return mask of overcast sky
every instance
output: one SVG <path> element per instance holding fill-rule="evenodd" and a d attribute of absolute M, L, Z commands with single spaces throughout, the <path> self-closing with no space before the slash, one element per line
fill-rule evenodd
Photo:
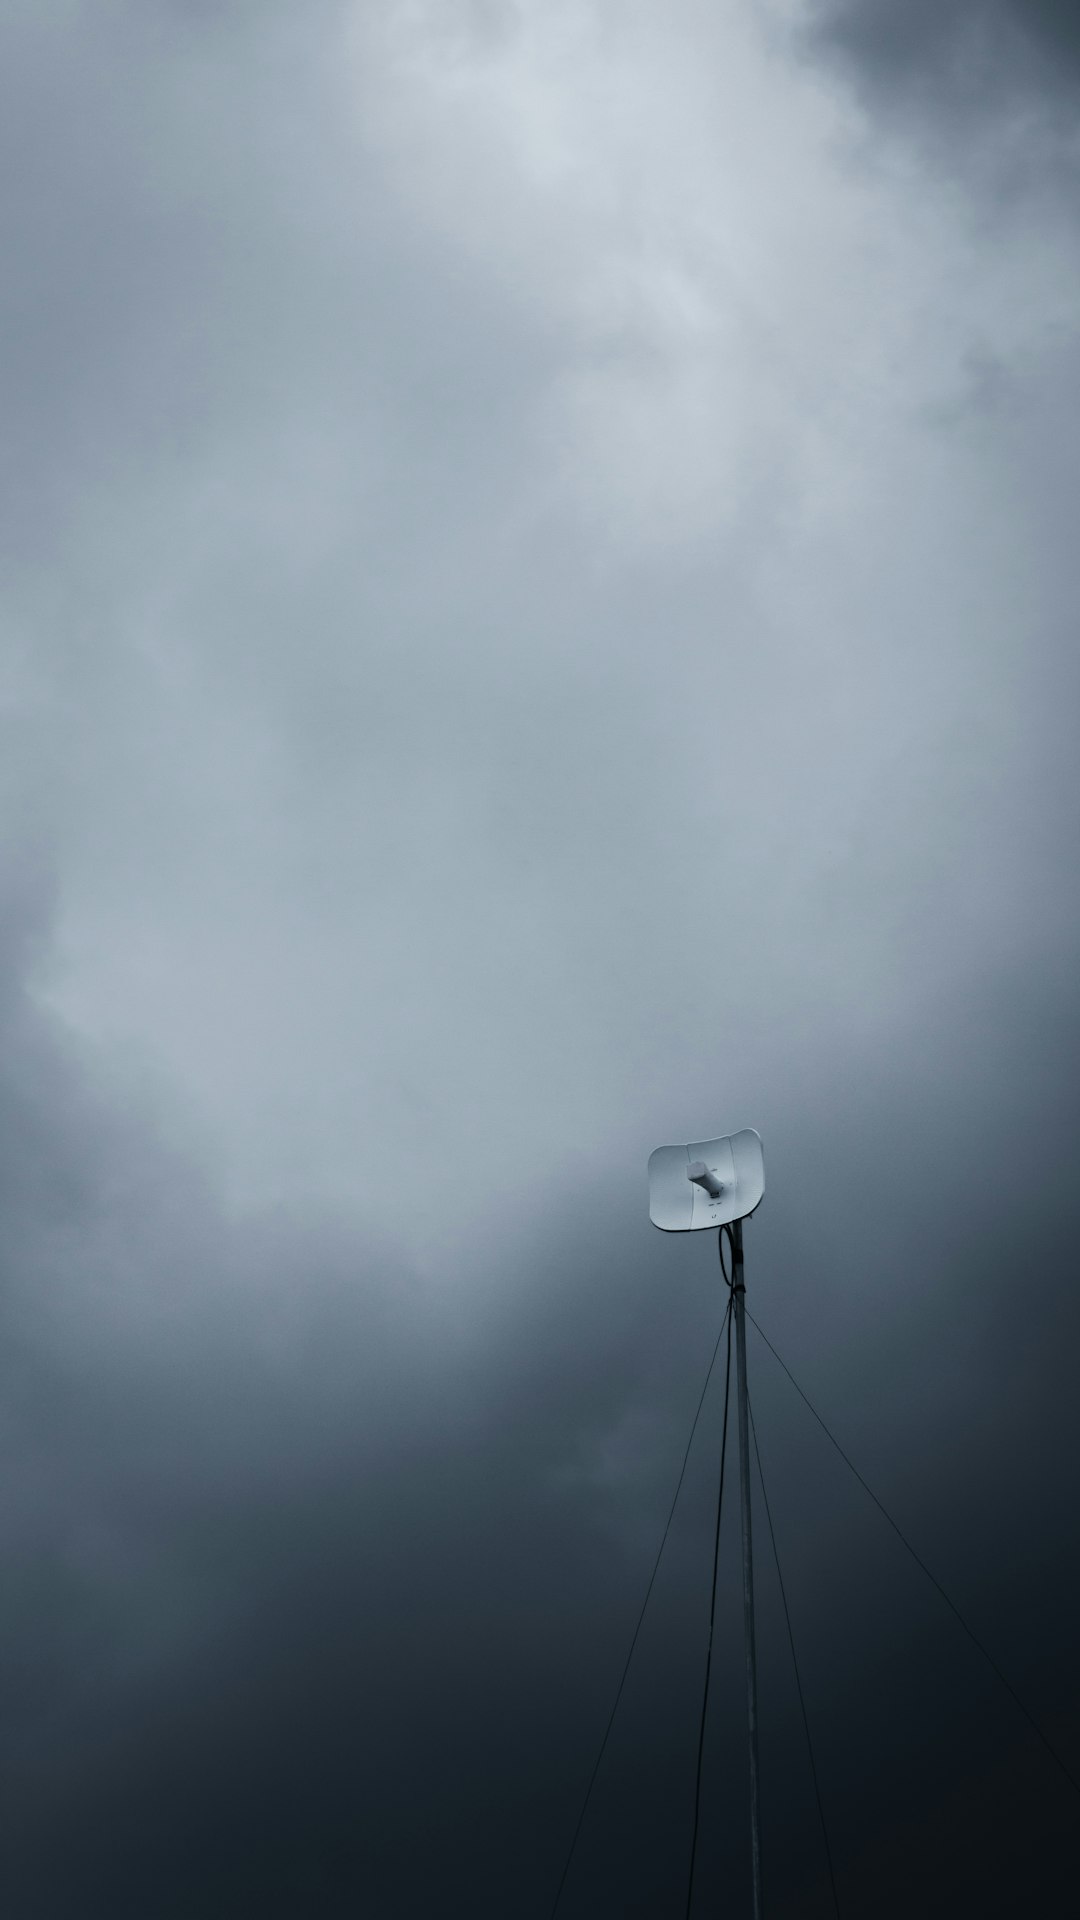
<path fill-rule="evenodd" d="M 545 1918 L 617 1681 L 724 1306 L 711 1237 L 663 1238 L 648 1226 L 644 1170 L 652 1146 L 756 1125 L 766 1141 L 767 1196 L 746 1237 L 751 1310 L 1080 1777 L 1077 1341 L 1080 571 L 1080 7 L 1071 0 L 664 0 L 2 0 L 0 19 L 2 801 L 0 873 L 0 1382 L 5 1912 L 14 1920 Z M 845 1915 L 1072 1914 L 1080 1832 L 1076 1797 L 751 1335 L 751 1383 Z M 683 1913 L 719 1427 L 714 1396 L 563 1907 L 563 1920 Z M 765 1864 L 769 1920 L 832 1912 L 766 1533 L 758 1516 Z M 726 1516 L 699 1910 L 746 1911 L 748 1861 L 735 1508 Z"/>

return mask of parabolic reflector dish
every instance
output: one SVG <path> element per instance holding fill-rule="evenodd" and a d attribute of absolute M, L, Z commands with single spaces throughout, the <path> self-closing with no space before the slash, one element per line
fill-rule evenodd
<path fill-rule="evenodd" d="M 662 1230 L 672 1232 L 714 1228 L 749 1216 L 758 1206 L 765 1190 L 762 1139 L 753 1129 L 745 1129 L 732 1136 L 655 1149 L 648 1162 L 650 1221 Z"/>

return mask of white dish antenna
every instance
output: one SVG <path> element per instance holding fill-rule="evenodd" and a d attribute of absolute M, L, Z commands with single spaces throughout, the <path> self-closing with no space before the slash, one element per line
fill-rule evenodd
<path fill-rule="evenodd" d="M 765 1188 L 762 1141 L 754 1129 L 745 1129 L 731 1136 L 679 1146 L 664 1146 L 654 1150 L 648 1162 L 650 1215 L 653 1224 L 664 1231 L 675 1232 L 714 1228 L 748 1217 L 759 1206 Z"/>

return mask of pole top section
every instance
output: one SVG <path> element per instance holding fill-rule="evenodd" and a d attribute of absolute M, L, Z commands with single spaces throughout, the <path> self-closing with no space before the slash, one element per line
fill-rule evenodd
<path fill-rule="evenodd" d="M 661 1146 L 652 1153 L 648 1162 L 650 1219 L 659 1229 L 670 1232 L 691 1231 L 713 1228 L 750 1216 L 759 1205 L 764 1191 L 763 1143 L 755 1130 L 745 1129 L 730 1136 L 678 1146 Z"/>

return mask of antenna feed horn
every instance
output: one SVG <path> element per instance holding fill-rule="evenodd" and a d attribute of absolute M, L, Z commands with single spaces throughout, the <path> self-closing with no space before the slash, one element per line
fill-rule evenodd
<path fill-rule="evenodd" d="M 701 1187 L 714 1199 L 720 1198 L 722 1190 L 722 1184 L 712 1169 L 708 1168 L 704 1161 L 695 1161 L 687 1167 L 687 1177 L 691 1182 Z"/>

